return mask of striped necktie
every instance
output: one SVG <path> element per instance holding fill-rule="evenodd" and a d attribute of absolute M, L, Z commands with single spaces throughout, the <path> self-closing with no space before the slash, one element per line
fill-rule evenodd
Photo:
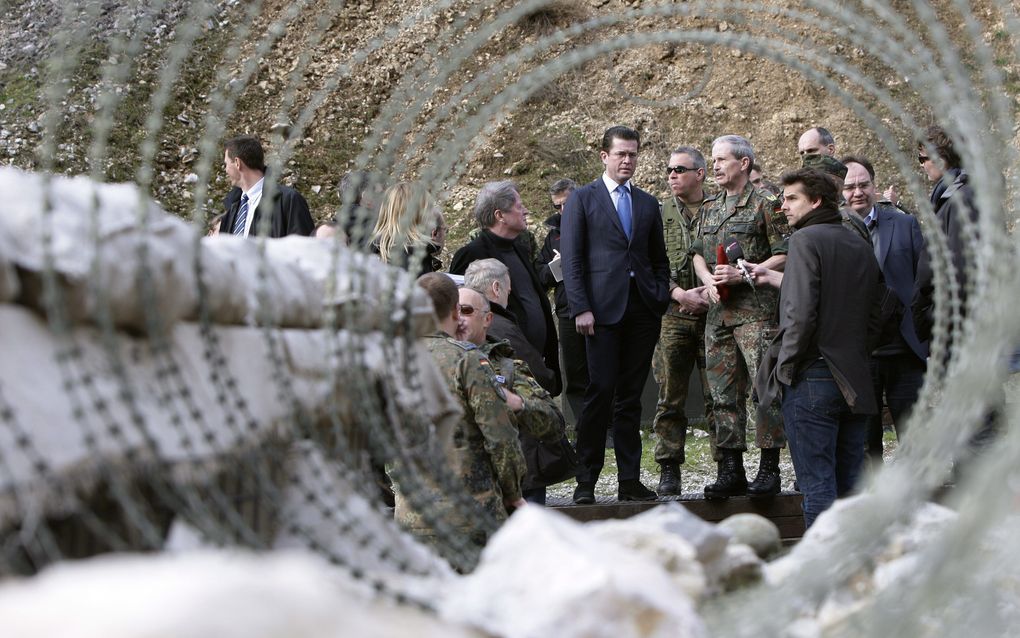
<path fill-rule="evenodd" d="M 238 236 L 244 236 L 248 212 L 248 197 L 246 194 L 242 194 L 239 209 L 232 230 L 232 234 Z"/>

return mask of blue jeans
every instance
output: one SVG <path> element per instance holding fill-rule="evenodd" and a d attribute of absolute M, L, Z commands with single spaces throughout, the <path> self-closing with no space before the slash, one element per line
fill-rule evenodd
<path fill-rule="evenodd" d="M 839 497 L 844 496 L 852 490 L 859 476 L 864 456 L 864 448 L 867 432 L 867 415 L 858 415 L 851 412 L 826 363 L 821 359 L 794 377 L 792 385 L 784 387 L 782 406 L 784 424 L 796 475 L 803 498 L 805 526 L 810 527 L 816 518 Z"/>

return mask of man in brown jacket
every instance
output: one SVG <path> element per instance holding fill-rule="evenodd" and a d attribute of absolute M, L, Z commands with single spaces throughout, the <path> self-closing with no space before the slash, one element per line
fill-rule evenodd
<path fill-rule="evenodd" d="M 784 196 L 783 211 L 794 232 L 790 239 L 779 301 L 779 331 L 755 380 L 762 409 L 774 401 L 782 383 L 782 409 L 785 429 L 803 501 L 806 527 L 838 497 L 847 494 L 854 486 L 862 465 L 867 427 L 866 416 L 877 411 L 869 369 L 869 356 L 876 343 L 880 324 L 881 274 L 871 245 L 841 223 L 838 189 L 829 177 L 816 169 L 802 169 L 783 175 Z"/>

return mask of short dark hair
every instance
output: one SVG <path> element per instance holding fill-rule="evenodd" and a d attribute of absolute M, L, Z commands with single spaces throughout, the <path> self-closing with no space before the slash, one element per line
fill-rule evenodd
<path fill-rule="evenodd" d="M 865 158 L 853 155 L 846 155 L 840 159 L 840 162 L 845 165 L 852 163 L 858 164 L 864 167 L 867 171 L 872 181 L 875 179 L 875 172 L 872 164 Z"/>
<path fill-rule="evenodd" d="M 822 127 L 813 127 L 813 129 L 809 129 L 817 132 L 820 141 L 822 145 L 834 145 L 835 141 L 834 137 L 831 132 L 826 129 Z"/>
<path fill-rule="evenodd" d="M 450 276 L 442 273 L 433 272 L 421 275 L 417 280 L 417 285 L 424 289 L 431 299 L 437 316 L 441 322 L 452 315 L 459 302 L 459 295 L 457 286 Z"/>
<path fill-rule="evenodd" d="M 760 173 L 763 173 L 761 166 L 756 162 L 753 162 L 751 166 L 751 172 L 756 171 Z"/>
<path fill-rule="evenodd" d="M 562 178 L 553 183 L 550 187 L 549 192 L 550 196 L 555 196 L 564 193 L 570 193 L 577 189 L 577 185 L 575 181 L 568 178 Z"/>
<path fill-rule="evenodd" d="M 608 128 L 604 133 L 601 145 L 601 150 L 608 153 L 612 145 L 614 139 L 617 139 L 637 142 L 640 149 L 640 135 L 635 129 L 619 125 Z"/>
<path fill-rule="evenodd" d="M 228 156 L 233 159 L 238 158 L 249 168 L 264 173 L 266 169 L 264 155 L 264 151 L 262 145 L 256 137 L 249 135 L 240 135 L 227 140 L 224 146 Z"/>
<path fill-rule="evenodd" d="M 933 125 L 927 128 L 925 132 L 925 140 L 934 147 L 948 168 L 953 169 L 957 169 L 962 167 L 962 161 L 959 155 L 956 151 L 952 140 L 944 129 L 941 126 Z M 923 143 L 919 141 L 919 148 L 923 148 Z"/>
<path fill-rule="evenodd" d="M 692 159 L 696 169 L 707 169 L 706 161 L 702 153 L 697 149 L 692 146 L 679 146 L 672 151 L 671 150 L 671 155 L 678 154 L 683 154 L 687 155 Z"/>
<path fill-rule="evenodd" d="M 805 194 L 810 200 L 821 200 L 821 208 L 833 210 L 838 210 L 840 199 L 839 189 L 833 179 L 825 172 L 812 168 L 801 168 L 784 174 L 781 179 L 782 186 L 788 186 L 800 183 Z"/>

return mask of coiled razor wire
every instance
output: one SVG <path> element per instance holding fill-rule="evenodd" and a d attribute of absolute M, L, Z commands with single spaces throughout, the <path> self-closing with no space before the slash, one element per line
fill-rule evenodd
<path fill-rule="evenodd" d="M 958 630 L 980 628 L 982 604 L 961 608 L 959 584 L 975 572 L 995 574 L 1020 562 L 1020 549 L 1004 549 L 993 566 L 978 538 L 1011 515 L 1020 485 L 1015 468 L 1020 457 L 1017 404 L 1003 404 L 1004 361 L 1020 338 L 1012 300 L 1020 298 L 1013 239 L 1004 230 L 1018 211 L 1014 110 L 1002 73 L 969 3 L 953 0 L 936 9 L 920 0 L 889 5 L 869 0 L 849 3 L 649 2 L 630 9 L 611 3 L 589 19 L 580 6 L 558 1 L 425 3 L 369 40 L 315 87 L 306 72 L 346 4 L 340 0 L 287 2 L 274 14 L 260 1 L 246 3 L 164 0 L 151 3 L 53 3 L 61 18 L 45 50 L 42 135 L 32 168 L 48 174 L 56 169 L 65 105 L 77 68 L 86 61 L 100 65 L 86 172 L 96 181 L 104 181 L 123 88 L 150 45 L 164 57 L 151 93 L 134 176 L 141 190 L 137 221 L 144 230 L 150 223 L 150 201 L 161 178 L 155 162 L 174 88 L 189 72 L 189 52 L 198 40 L 229 24 L 207 103 L 203 124 L 188 141 L 198 149 L 191 210 L 171 211 L 193 220 L 197 248 L 208 215 L 211 174 L 259 63 L 286 36 L 303 40 L 295 65 L 288 71 L 276 121 L 294 121 L 274 135 L 265 195 L 270 198 L 322 106 L 379 53 L 415 29 L 436 28 L 380 108 L 354 162 L 388 176 L 388 182 L 417 178 L 443 203 L 493 131 L 542 88 L 614 53 L 660 44 L 701 46 L 711 62 L 726 48 L 771 61 L 825 90 L 876 136 L 916 205 L 936 275 L 936 315 L 928 375 L 895 462 L 871 478 L 869 514 L 851 523 L 817 567 L 780 589 L 757 588 L 715 601 L 704 613 L 717 635 L 780 635 L 804 600 L 820 601 L 876 558 L 891 524 L 905 520 L 946 478 L 951 465 L 989 413 L 997 413 L 1002 435 L 955 489 L 960 521 L 928 548 L 911 587 L 881 594 L 871 615 L 845 631 L 915 636 L 931 623 Z M 38 454 L 27 420 L 13 409 L 0 378 L 0 423 L 34 469 L 37 480 L 63 492 L 84 527 L 113 550 L 162 548 L 168 517 L 181 516 L 211 544 L 268 548 L 264 532 L 237 510 L 238 494 L 252 488 L 268 507 L 293 486 L 312 505 L 320 524 L 396 571 L 424 577 L 399 547 L 379 547 L 369 528 L 347 511 L 344 496 L 321 492 L 335 474 L 371 498 L 358 455 L 345 450 L 345 425 L 336 413 L 343 397 L 356 397 L 357 438 L 375 459 L 386 459 L 408 499 L 439 533 L 439 551 L 457 569 L 470 570 L 479 556 L 462 532 L 430 508 L 431 486 L 440 486 L 460 515 L 495 529 L 442 464 L 408 450 L 410 428 L 428 430 L 425 422 L 403 424 L 386 403 L 388 389 L 347 371 L 365 365 L 358 338 L 338 339 L 337 327 L 352 324 L 357 308 L 325 310 L 335 403 L 326 439 L 300 405 L 281 357 L 278 328 L 265 319 L 259 323 L 280 402 L 291 407 L 294 437 L 316 441 L 327 451 L 328 464 L 306 455 L 307 473 L 284 486 L 278 474 L 286 452 L 274 446 L 246 450 L 237 457 L 237 476 L 182 487 L 171 479 L 151 432 L 170 427 L 185 447 L 195 430 L 212 442 L 219 427 L 231 431 L 237 444 L 257 428 L 211 318 L 200 257 L 193 263 L 199 288 L 199 330 L 216 400 L 233 408 L 225 423 L 208 423 L 193 400 L 155 308 L 145 242 L 141 243 L 139 281 L 150 338 L 147 347 L 161 374 L 156 397 L 163 419 L 155 423 L 143 416 L 123 349 L 124 340 L 101 302 L 97 326 L 127 423 L 119 422 L 96 389 L 94 374 L 84 364 L 55 272 L 49 202 L 41 218 L 45 253 L 44 294 L 48 326 L 57 339 L 61 378 L 53 383 L 73 406 L 71 427 L 91 448 L 98 432 L 124 443 L 130 461 L 145 468 L 145 483 L 123 468 L 111 468 L 100 477 L 122 519 L 114 525 Z M 977 222 L 964 218 L 968 291 L 958 291 L 947 246 L 913 161 L 914 142 L 932 119 L 947 128 L 976 192 Z M 0 568 L 24 572 L 66 557 L 53 522 L 25 495 L 15 494 L 22 527 L 0 545 Z M 489 58 L 485 68 L 468 78 L 461 70 L 495 39 L 512 33 L 525 18 L 544 10 L 558 17 L 560 29 Z M 365 573 L 353 557 L 321 543 L 314 532 L 293 522 L 289 533 L 394 600 L 429 608 L 429 602 Z M 613 77 L 620 104 L 664 117 L 701 93 L 715 75 L 726 79 L 724 65 L 710 64 L 694 86 L 679 87 L 671 100 L 634 95 Z M 930 111 L 920 114 L 875 81 L 876 67 L 909 79 L 909 89 Z M 1008 62 L 1020 61 L 1020 22 L 1011 3 L 994 7 L 1010 48 Z M 336 218 L 356 218 L 354 245 L 364 245 L 372 214 L 343 200 Z M 179 15 L 169 46 L 153 45 L 157 20 Z M 260 315 L 266 315 L 268 259 L 260 236 Z M 868 51 L 868 68 L 841 55 L 831 42 L 844 42 Z M 410 326 L 379 325 L 391 348 L 409 340 Z M 421 396 L 417 359 L 410 355 L 403 376 L 411 392 Z M 131 450 L 122 435 L 128 430 L 139 433 L 150 449 Z M 96 27 L 112 8 L 118 28 L 109 36 Z M 98 198 L 93 211 L 91 244 L 98 245 Z M 311 27 L 296 33 L 295 23 L 311 13 Z M 605 125 L 624 122 L 621 113 L 606 112 Z M 707 26 L 724 20 L 726 31 Z"/>

